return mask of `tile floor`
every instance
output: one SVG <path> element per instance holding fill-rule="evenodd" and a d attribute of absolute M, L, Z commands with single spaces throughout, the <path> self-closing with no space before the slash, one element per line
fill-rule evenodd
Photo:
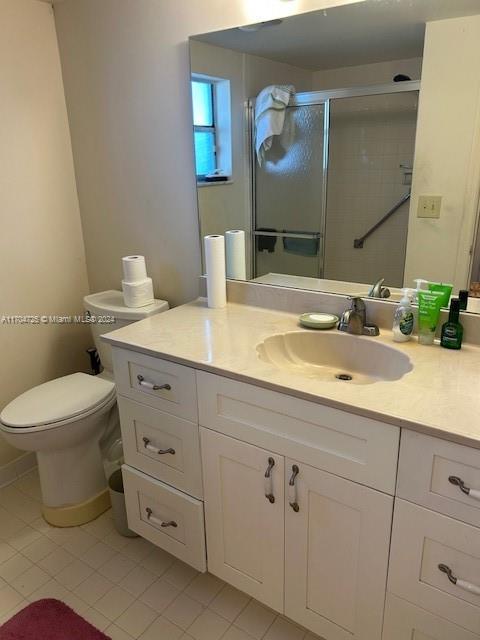
<path fill-rule="evenodd" d="M 127 539 L 116 533 L 110 512 L 81 527 L 62 529 L 51 527 L 41 518 L 40 492 L 37 472 L 33 471 L 6 487 L 0 489 L 0 625 L 30 602 L 47 597 L 59 598 L 114 640 L 318 640 L 316 636 L 299 627 L 213 576 L 198 572 L 141 538 Z"/>

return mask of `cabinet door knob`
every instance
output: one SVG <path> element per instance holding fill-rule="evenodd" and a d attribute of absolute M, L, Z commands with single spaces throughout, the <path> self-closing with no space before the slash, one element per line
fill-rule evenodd
<path fill-rule="evenodd" d="M 163 528 L 171 527 L 175 528 L 178 526 L 176 522 L 172 520 L 170 521 L 163 521 L 155 517 L 151 508 L 147 507 L 145 510 L 147 514 L 147 519 L 153 524 L 157 526 L 159 526 Z"/>
<path fill-rule="evenodd" d="M 137 378 L 139 385 L 144 387 L 155 391 L 162 390 L 171 390 L 171 386 L 170 384 L 166 384 L 158 385 L 154 383 L 147 381 L 141 374 L 137 374 Z"/>
<path fill-rule="evenodd" d="M 476 595 L 480 595 L 480 586 L 474 584 L 456 577 L 453 573 L 449 566 L 443 564 L 439 564 L 438 569 L 442 572 L 446 574 L 450 582 L 460 588 L 468 592 Z"/>
<path fill-rule="evenodd" d="M 288 491 L 289 497 L 289 504 L 292 509 L 295 513 L 299 511 L 299 506 L 297 500 L 296 482 L 296 478 L 299 473 L 299 467 L 296 465 L 292 465 L 292 474 L 289 481 Z"/>
<path fill-rule="evenodd" d="M 273 504 L 275 502 L 275 498 L 273 494 L 273 483 L 272 470 L 275 464 L 275 460 L 270 456 L 268 459 L 268 465 L 264 475 L 264 484 L 265 496 L 269 502 Z"/>
<path fill-rule="evenodd" d="M 449 482 L 454 485 L 458 486 L 462 492 L 470 497 L 475 499 L 480 500 L 480 490 L 473 489 L 465 485 L 464 481 L 460 477 L 454 476 L 449 476 Z"/>
<path fill-rule="evenodd" d="M 160 449 L 150 444 L 150 440 L 146 437 L 142 438 L 144 444 L 144 448 L 151 452 L 159 455 L 163 455 L 168 454 L 175 455 L 175 449 L 171 448 L 164 449 Z"/>

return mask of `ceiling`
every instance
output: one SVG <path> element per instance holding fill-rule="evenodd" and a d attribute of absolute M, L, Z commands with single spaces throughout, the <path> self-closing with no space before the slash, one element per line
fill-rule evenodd
<path fill-rule="evenodd" d="M 422 56 L 425 25 L 427 21 L 480 14 L 480 0 L 366 0 L 360 2 L 330 9 L 306 13 L 286 18 L 279 24 L 266 25 L 255 32 L 246 32 L 237 28 L 200 35 L 194 38 L 214 45 L 268 58 L 308 69 L 319 70 Z"/>

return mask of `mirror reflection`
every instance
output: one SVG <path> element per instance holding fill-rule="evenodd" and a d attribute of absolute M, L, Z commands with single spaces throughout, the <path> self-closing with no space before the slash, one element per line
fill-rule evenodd
<path fill-rule="evenodd" d="M 375 296 L 398 302 L 402 286 L 412 286 L 415 278 L 452 283 L 455 290 L 471 287 L 474 296 L 480 274 L 476 237 L 480 172 L 477 159 L 480 147 L 477 125 L 480 56 L 471 20 L 480 10 L 477 0 L 398 0 L 368 1 L 190 38 L 196 169 L 200 235 L 223 234 L 230 230 L 243 230 L 242 261 L 227 250 L 227 275 L 231 278 L 362 296 Z M 476 311 L 474 298 L 468 308 Z"/>

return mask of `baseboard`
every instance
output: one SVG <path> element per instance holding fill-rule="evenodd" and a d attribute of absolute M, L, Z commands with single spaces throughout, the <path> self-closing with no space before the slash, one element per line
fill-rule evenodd
<path fill-rule="evenodd" d="M 14 482 L 19 478 L 33 469 L 37 466 L 36 454 L 33 452 L 27 452 L 9 463 L 0 467 L 0 487 L 6 486 Z"/>

